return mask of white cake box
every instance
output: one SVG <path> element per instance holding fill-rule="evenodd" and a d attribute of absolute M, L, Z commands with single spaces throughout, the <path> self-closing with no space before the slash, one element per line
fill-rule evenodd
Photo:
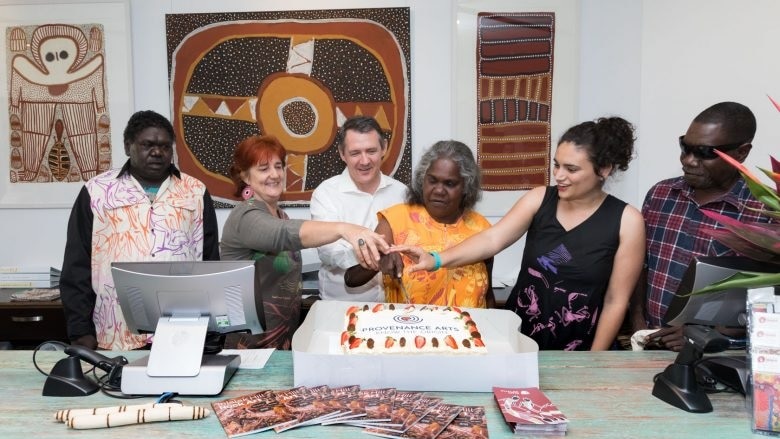
<path fill-rule="evenodd" d="M 519 332 L 521 320 L 515 313 L 507 310 L 466 308 L 477 325 L 489 353 L 480 355 L 366 355 L 344 354 L 340 344 L 340 336 L 345 328 L 345 318 L 347 307 L 366 303 L 318 300 L 311 308 L 305 320 L 293 336 L 292 347 L 295 386 L 328 385 L 332 387 L 357 384 L 364 388 L 394 387 L 400 390 L 417 391 L 446 391 L 491 392 L 493 386 L 516 387 L 538 387 L 538 346 L 535 341 Z"/>

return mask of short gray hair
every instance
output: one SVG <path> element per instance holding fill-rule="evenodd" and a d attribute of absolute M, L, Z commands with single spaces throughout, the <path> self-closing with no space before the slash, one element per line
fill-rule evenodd
<path fill-rule="evenodd" d="M 425 176 L 432 164 L 439 159 L 448 159 L 453 161 L 458 167 L 464 182 L 463 198 L 460 203 L 460 207 L 463 212 L 472 209 L 481 198 L 481 175 L 471 149 L 463 143 L 455 140 L 437 141 L 424 153 L 414 172 L 413 180 L 407 191 L 407 203 L 414 205 L 424 205 L 422 189 Z"/>

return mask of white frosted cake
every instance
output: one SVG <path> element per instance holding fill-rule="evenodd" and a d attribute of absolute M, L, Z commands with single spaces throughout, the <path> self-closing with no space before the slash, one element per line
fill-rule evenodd
<path fill-rule="evenodd" d="M 482 354 L 487 352 L 476 324 L 471 318 L 469 313 L 458 308 L 416 304 L 403 305 L 387 304 L 371 304 L 373 305 L 351 306 L 347 309 L 345 317 L 346 330 L 341 333 L 341 346 L 346 354 Z"/>

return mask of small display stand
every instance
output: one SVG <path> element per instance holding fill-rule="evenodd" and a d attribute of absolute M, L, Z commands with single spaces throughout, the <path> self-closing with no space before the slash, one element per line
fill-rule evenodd
<path fill-rule="evenodd" d="M 776 287 L 767 287 L 748 290 L 747 302 L 749 339 L 748 348 L 748 355 L 751 379 L 748 394 L 750 400 L 751 418 L 751 428 L 754 433 L 773 435 L 780 435 L 780 405 L 776 403 L 780 398 L 780 298 L 777 294 Z"/>
<path fill-rule="evenodd" d="M 173 392 L 183 395 L 218 395 L 239 367 L 240 357 L 236 355 L 202 355 L 210 316 L 192 315 L 185 314 L 159 318 L 150 354 L 123 367 L 121 389 L 123 393 L 134 395 L 149 395 Z"/>

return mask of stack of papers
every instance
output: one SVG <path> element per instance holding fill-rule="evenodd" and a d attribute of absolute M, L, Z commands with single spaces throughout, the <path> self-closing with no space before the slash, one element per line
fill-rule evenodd
<path fill-rule="evenodd" d="M 0 266 L 0 288 L 53 288 L 59 286 L 60 276 L 60 270 L 52 267 L 44 266 Z"/>

